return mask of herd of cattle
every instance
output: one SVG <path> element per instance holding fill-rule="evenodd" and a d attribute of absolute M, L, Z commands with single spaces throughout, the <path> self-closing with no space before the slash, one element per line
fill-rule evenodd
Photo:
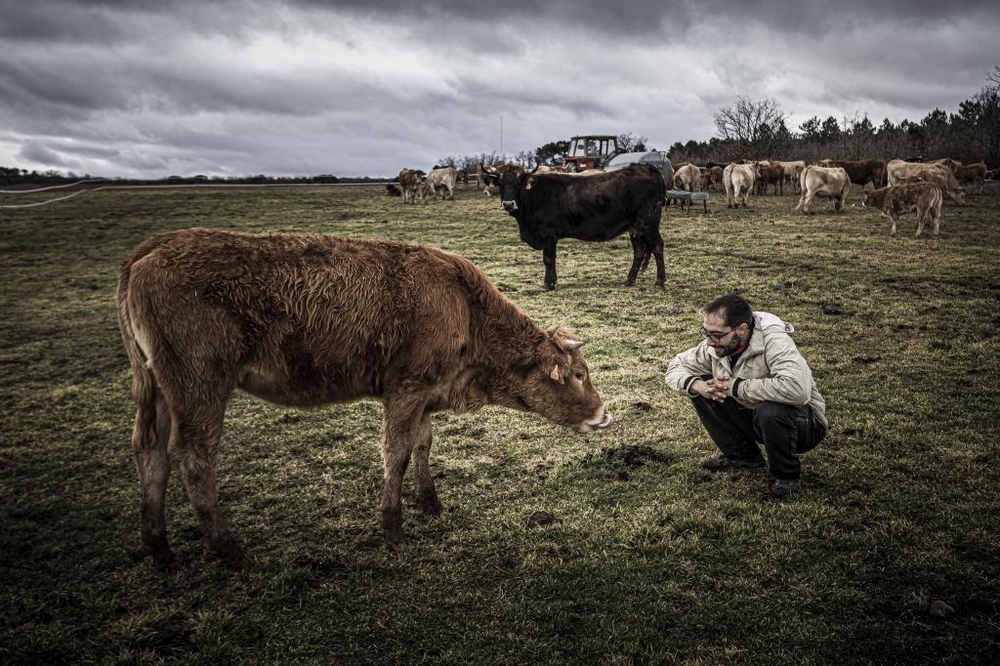
<path fill-rule="evenodd" d="M 502 209 L 517 220 L 521 240 L 543 253 L 545 273 L 542 289 L 551 291 L 556 285 L 556 244 L 563 238 L 602 242 L 629 232 L 634 260 L 623 284 L 631 285 L 652 256 L 657 266 L 656 286 L 662 287 L 665 281 L 660 224 L 662 209 L 679 192 L 711 191 L 721 185 L 725 191 L 728 208 L 746 207 L 751 193 L 761 197 L 770 189 L 776 195 L 783 195 L 786 186 L 800 196 L 795 210 L 810 214 L 813 198 L 831 199 L 835 212 L 842 212 L 851 185 L 872 186 L 860 205 L 876 210 L 891 220 L 890 235 L 896 234 L 898 215 L 915 213 L 918 237 L 929 222 L 938 235 L 944 196 L 963 206 L 968 185 L 971 192 L 980 193 L 990 173 L 983 162 L 966 165 L 949 158 L 928 162 L 875 158 L 857 161 L 827 159 L 808 165 L 803 161 L 745 161 L 740 163 L 696 165 L 688 163 L 676 165 L 671 177 L 649 164 L 635 164 L 616 171 L 597 169 L 571 173 L 544 166 L 529 172 L 517 165 L 479 166 L 476 180 L 486 194 L 500 197 Z M 435 167 L 429 173 L 404 167 L 399 173 L 398 184 L 387 185 L 389 193 L 402 195 L 404 203 L 415 204 L 418 198 L 442 196 L 454 199 L 455 183 L 468 177 L 453 167 Z"/>

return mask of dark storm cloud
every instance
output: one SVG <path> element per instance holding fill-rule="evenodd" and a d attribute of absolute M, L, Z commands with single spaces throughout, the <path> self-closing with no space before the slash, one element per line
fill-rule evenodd
<path fill-rule="evenodd" d="M 663 149 L 678 140 L 707 139 L 714 133 L 712 114 L 741 95 L 778 100 L 793 129 L 810 116 L 843 118 L 865 113 L 877 124 L 884 118 L 919 120 L 935 107 L 951 111 L 984 86 L 986 73 L 999 61 L 1000 2 L 846 1 L 835 3 L 705 0 L 662 3 L 634 0 L 568 0 L 489 2 L 351 0 L 346 2 L 238 0 L 0 1 L 0 164 L 158 177 L 172 173 L 322 173 L 389 175 L 403 164 L 426 167 L 443 157 L 503 151 L 511 154 L 578 133 L 631 131 Z"/>

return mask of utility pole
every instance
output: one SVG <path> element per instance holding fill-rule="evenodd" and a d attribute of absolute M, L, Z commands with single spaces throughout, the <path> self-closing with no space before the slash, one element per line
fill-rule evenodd
<path fill-rule="evenodd" d="M 500 155 L 502 156 L 504 155 L 503 140 L 503 118 L 501 115 L 500 120 Z"/>

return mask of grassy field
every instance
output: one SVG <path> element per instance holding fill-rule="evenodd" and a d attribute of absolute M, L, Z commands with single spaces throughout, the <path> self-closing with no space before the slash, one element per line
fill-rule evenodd
<path fill-rule="evenodd" d="M 0 663 L 195 663 L 716 664 L 993 663 L 1000 644 L 1000 473 L 998 467 L 1000 300 L 1000 194 L 993 188 L 961 208 L 946 202 L 940 238 L 913 238 L 915 219 L 904 215 L 897 239 L 888 237 L 888 220 L 850 205 L 844 214 L 795 215 L 793 196 L 753 198 L 750 208 L 728 212 L 722 194 L 713 194 L 708 213 L 664 210 L 667 289 L 655 290 L 651 268 L 630 288 L 621 287 L 632 254 L 626 237 L 602 244 L 560 243 L 558 290 L 543 294 L 541 255 L 518 241 L 516 225 L 493 200 L 467 189 L 455 200 L 405 206 L 376 187 L 104 191 L 37 208 L 0 211 L 0 365 Z M 233 572 L 206 558 L 199 527 L 175 475 L 168 490 L 168 531 L 180 566 L 165 575 L 128 557 L 139 542 L 138 487 L 129 441 L 134 410 L 113 302 L 117 267 L 133 246 L 156 232 L 199 225 L 258 231 L 314 231 L 425 242 L 467 256 L 542 326 L 564 323 L 578 330 L 597 386 L 617 418 L 611 431 L 581 436 L 528 415 L 490 407 L 472 415 L 437 414 L 432 464 L 445 512 L 432 518 L 404 506 L 405 554 L 397 557 L 383 545 L 378 513 L 382 474 L 377 442 L 382 407 L 370 400 L 312 411 L 286 410 L 237 394 L 230 406 L 220 459 L 220 494 L 232 527 L 253 561 L 247 572 Z M 714 450 L 687 401 L 666 391 L 662 375 L 672 354 L 699 341 L 700 307 L 714 296 L 733 289 L 797 326 L 796 339 L 826 397 L 831 427 L 825 443 L 804 457 L 803 491 L 788 502 L 772 501 L 765 473 L 712 475 L 698 466 Z M 650 447 L 649 460 L 622 457 L 625 447 Z M 538 510 L 553 516 L 549 525 L 528 520 Z M 6 196 L 0 203 L 27 203 L 32 195 Z"/>

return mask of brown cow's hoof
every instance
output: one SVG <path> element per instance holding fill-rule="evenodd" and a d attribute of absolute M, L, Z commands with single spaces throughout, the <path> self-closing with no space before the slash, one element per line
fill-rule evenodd
<path fill-rule="evenodd" d="M 169 547 L 154 548 L 148 546 L 144 546 L 131 553 L 131 558 L 133 562 L 138 563 L 147 557 L 151 556 L 153 561 L 154 567 L 159 571 L 170 571 L 174 562 L 174 556 Z"/>
<path fill-rule="evenodd" d="M 443 506 L 436 495 L 429 495 L 431 496 L 417 497 L 416 503 L 418 508 L 422 513 L 430 515 L 440 515 L 443 511 Z"/>

